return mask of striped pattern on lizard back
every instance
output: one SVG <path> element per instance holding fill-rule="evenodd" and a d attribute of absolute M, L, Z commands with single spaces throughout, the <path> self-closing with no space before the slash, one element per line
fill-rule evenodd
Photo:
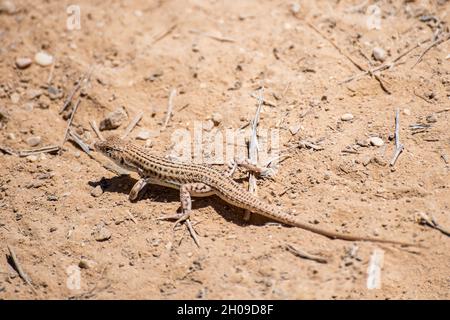
<path fill-rule="evenodd" d="M 160 184 L 177 189 L 187 185 L 197 184 L 205 188 L 204 197 L 211 189 L 211 194 L 215 194 L 226 202 L 285 224 L 301 228 L 332 239 L 338 239 L 350 241 L 367 241 L 409 245 L 414 244 L 393 240 L 353 235 L 343 234 L 316 227 L 304 222 L 272 205 L 263 201 L 243 188 L 228 176 L 206 165 L 176 162 L 150 153 L 146 149 L 125 141 L 113 135 L 106 140 L 96 143 L 96 149 L 103 153 L 119 165 L 128 169 L 136 171 L 143 178 L 149 179 L 150 183 Z"/>

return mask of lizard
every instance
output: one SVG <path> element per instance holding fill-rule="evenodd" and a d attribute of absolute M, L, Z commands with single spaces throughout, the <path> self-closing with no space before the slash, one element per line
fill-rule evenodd
<path fill-rule="evenodd" d="M 154 184 L 176 189 L 180 191 L 181 212 L 176 214 L 164 217 L 162 219 L 177 219 L 174 227 L 183 222 L 188 222 L 192 211 L 191 205 L 192 201 L 191 197 L 205 197 L 215 195 L 232 205 L 266 217 L 286 225 L 297 227 L 328 238 L 350 241 L 364 241 L 416 246 L 415 244 L 380 238 L 339 233 L 316 227 L 306 223 L 277 207 L 262 200 L 242 187 L 230 177 L 215 169 L 205 164 L 188 163 L 173 161 L 163 156 L 151 153 L 149 150 L 127 141 L 115 135 L 112 135 L 104 140 L 97 141 L 94 145 L 95 150 L 101 153 L 122 168 L 138 173 L 141 178 L 132 188 L 129 195 L 131 201 L 136 199 L 140 190 L 147 184 Z"/>

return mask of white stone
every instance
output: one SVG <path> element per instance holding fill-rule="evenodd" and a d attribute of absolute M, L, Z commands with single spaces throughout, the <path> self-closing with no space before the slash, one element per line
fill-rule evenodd
<path fill-rule="evenodd" d="M 412 114 L 411 113 L 410 109 L 405 109 L 404 108 L 403 113 L 408 116 Z"/>
<path fill-rule="evenodd" d="M 296 14 L 300 12 L 301 7 L 299 3 L 294 3 L 291 5 L 291 9 L 292 13 Z"/>
<path fill-rule="evenodd" d="M 355 117 L 350 113 L 345 113 L 347 114 L 343 114 L 341 117 L 341 120 L 344 121 L 349 121 L 353 119 Z"/>
<path fill-rule="evenodd" d="M 30 155 L 26 157 L 29 162 L 36 162 L 38 159 L 39 158 L 35 155 Z"/>
<path fill-rule="evenodd" d="M 43 51 L 39 51 L 41 52 L 36 53 L 34 58 L 37 64 L 41 66 L 48 66 L 52 64 L 53 62 L 53 56 Z"/>
<path fill-rule="evenodd" d="M 295 124 L 297 125 L 293 125 L 289 127 L 289 131 L 290 131 L 292 135 L 294 135 L 298 133 L 302 127 L 300 124 Z"/>
<path fill-rule="evenodd" d="M 382 139 L 378 137 L 371 137 L 369 140 L 371 144 L 371 145 L 379 147 L 383 145 L 384 145 L 384 143 Z"/>
<path fill-rule="evenodd" d="M 26 143 L 31 147 L 34 147 L 40 144 L 41 140 L 42 140 L 40 136 L 34 136 L 30 137 L 26 139 Z"/>
<path fill-rule="evenodd" d="M 219 125 L 222 121 L 223 120 L 223 116 L 220 113 L 216 112 L 214 113 L 213 113 L 211 118 L 215 125 Z"/>
<path fill-rule="evenodd" d="M 374 59 L 381 62 L 385 61 L 386 57 L 386 51 L 383 49 L 379 47 L 375 47 L 374 49 L 373 47 L 372 55 Z"/>
<path fill-rule="evenodd" d="M 151 137 L 151 133 L 150 131 L 145 129 L 141 129 L 138 133 L 136 137 L 136 139 L 141 140 L 146 140 L 150 138 Z"/>

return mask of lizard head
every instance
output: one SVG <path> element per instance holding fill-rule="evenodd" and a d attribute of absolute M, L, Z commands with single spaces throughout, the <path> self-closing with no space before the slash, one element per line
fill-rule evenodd
<path fill-rule="evenodd" d="M 104 141 L 98 141 L 94 144 L 95 150 L 101 153 L 110 159 L 118 165 L 127 169 L 134 169 L 134 166 L 130 165 L 126 155 L 126 142 L 122 139 L 116 135 L 108 136 Z"/>

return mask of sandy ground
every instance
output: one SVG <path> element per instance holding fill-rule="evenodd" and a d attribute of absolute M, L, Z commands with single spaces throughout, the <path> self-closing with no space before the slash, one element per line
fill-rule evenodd
<path fill-rule="evenodd" d="M 151 130 L 151 151 L 169 154 L 172 134 L 178 128 L 193 130 L 194 121 L 206 121 L 215 111 L 224 116 L 217 129 L 242 128 L 255 114 L 257 101 L 252 95 L 263 85 L 266 102 L 261 113 L 260 128 L 279 128 L 281 149 L 285 149 L 303 139 L 319 146 L 323 149 L 293 148 L 273 179 L 258 179 L 258 195 L 295 213 L 298 218 L 330 230 L 420 243 L 425 248 L 332 240 L 299 229 L 271 224 L 255 215 L 246 223 L 242 212 L 214 197 L 195 200 L 193 217 L 202 245 L 197 248 L 184 227 L 172 234 L 172 223 L 154 219 L 179 209 L 178 192 L 151 186 L 135 204 L 127 198 L 137 176 L 117 177 L 68 140 L 61 153 L 19 157 L 0 151 L 0 298 L 7 299 L 139 299 L 235 299 L 450 299 L 450 241 L 447 235 L 417 222 L 417 213 L 431 214 L 441 226 L 450 229 L 450 110 L 450 42 L 432 48 L 413 69 L 414 65 L 437 31 L 448 32 L 450 5 L 449 1 L 300 1 L 300 8 L 283 1 L 95 1 L 76 0 L 81 12 L 80 29 L 68 30 L 66 20 L 75 17 L 65 10 L 75 1 L 2 1 L 0 17 L 0 144 L 3 149 L 19 150 L 30 149 L 28 138 L 40 135 L 42 140 L 36 147 L 60 144 L 78 92 L 64 114 L 58 112 L 78 79 L 94 65 L 90 81 L 82 86 L 79 106 L 71 127 L 89 144 L 96 139 L 88 121 L 100 121 L 110 112 L 123 105 L 129 118 L 117 129 L 102 134 L 122 133 L 130 119 L 140 112 L 145 114 L 128 138 L 142 145 L 146 142 L 134 139 L 141 129 Z M 375 47 L 383 48 L 388 62 L 425 40 L 430 41 L 409 52 L 393 67 L 378 74 L 385 91 L 374 77 L 364 76 L 342 85 L 342 81 L 361 72 L 355 64 L 366 70 L 382 65 L 371 54 Z M 382 250 L 381 288 L 367 289 L 368 266 L 374 250 Z M 42 49 L 56 59 L 52 66 L 40 66 L 35 62 L 23 70 L 15 66 L 17 57 L 32 58 Z M 406 146 L 394 167 L 388 166 L 395 149 L 394 134 L 395 109 L 400 109 L 400 140 Z M 31 279 L 36 293 L 20 278 L 8 262 L 7 243 L 13 248 L 24 271 Z M 327 259 L 327 264 L 300 258 L 285 249 L 286 244 Z M 166 115 L 169 92 L 175 87 L 174 111 L 166 130 L 160 130 Z M 382 147 L 356 145 L 376 136 L 385 141 Z M 380 29 L 368 29 L 368 19 L 378 20 L 375 2 L 379 10 Z M 354 116 L 349 122 L 340 119 L 348 112 Z M 413 124 L 426 124 L 424 129 L 411 130 Z M 104 193 L 91 194 L 98 184 Z M 246 173 L 237 175 L 246 186 Z"/>

